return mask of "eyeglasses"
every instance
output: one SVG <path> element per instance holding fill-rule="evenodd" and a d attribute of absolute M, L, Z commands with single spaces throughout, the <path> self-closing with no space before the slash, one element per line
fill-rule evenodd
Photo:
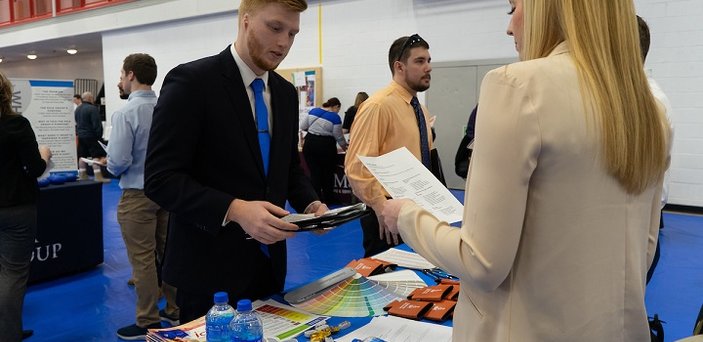
<path fill-rule="evenodd" d="M 417 43 L 424 41 L 424 39 L 417 34 L 413 34 L 405 41 L 396 60 L 396 61 L 400 61 L 405 51 L 412 46 Z"/>

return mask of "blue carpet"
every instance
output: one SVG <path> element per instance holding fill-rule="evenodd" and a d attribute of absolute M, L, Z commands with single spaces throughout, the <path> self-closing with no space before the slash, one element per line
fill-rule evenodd
<path fill-rule="evenodd" d="M 119 341 L 115 334 L 117 328 L 134 323 L 136 295 L 134 289 L 126 284 L 131 272 L 116 217 L 116 206 L 121 192 L 115 180 L 103 187 L 104 234 L 105 262 L 94 270 L 31 286 L 28 290 L 24 308 L 24 319 L 25 329 L 33 329 L 36 333 L 27 341 Z M 650 314 L 657 313 L 665 321 L 666 341 L 673 341 L 690 335 L 696 315 L 703 301 L 703 217 L 665 213 L 666 228 L 661 233 L 662 250 L 659 265 L 647 290 L 646 303 Z M 291 289 L 330 273 L 346 265 L 350 260 L 362 257 L 360 224 L 356 221 L 344 225 L 329 233 L 321 236 L 310 233 L 302 233 L 289 241 L 289 270 L 285 289 Z M 463 192 L 455 192 L 456 197 L 462 199 Z"/>

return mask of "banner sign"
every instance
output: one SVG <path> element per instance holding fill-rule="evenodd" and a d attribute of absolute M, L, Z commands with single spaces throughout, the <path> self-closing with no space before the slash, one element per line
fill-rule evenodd
<path fill-rule="evenodd" d="M 10 79 L 13 85 L 13 98 L 12 105 L 14 110 L 29 120 L 36 136 L 38 144 L 49 146 L 53 154 L 52 161 L 54 165 L 52 172 L 77 172 L 77 159 L 74 111 L 72 99 L 74 89 L 73 80 L 43 80 L 21 79 Z"/>

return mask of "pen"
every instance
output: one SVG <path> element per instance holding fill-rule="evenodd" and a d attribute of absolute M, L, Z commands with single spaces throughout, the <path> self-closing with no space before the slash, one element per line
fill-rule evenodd
<path fill-rule="evenodd" d="M 451 274 L 450 274 L 443 270 L 439 268 L 435 268 L 430 271 L 442 278 L 453 280 L 459 280 L 459 278 Z"/>
<path fill-rule="evenodd" d="M 423 269 L 422 272 L 426 275 L 430 277 L 437 283 L 441 282 L 442 279 L 455 280 L 459 280 L 459 278 L 444 271 L 438 268 L 433 268 L 435 269 Z"/>
<path fill-rule="evenodd" d="M 423 269 L 422 272 L 426 275 L 430 277 L 437 283 L 439 283 L 441 280 L 441 278 L 433 273 L 430 269 Z"/>

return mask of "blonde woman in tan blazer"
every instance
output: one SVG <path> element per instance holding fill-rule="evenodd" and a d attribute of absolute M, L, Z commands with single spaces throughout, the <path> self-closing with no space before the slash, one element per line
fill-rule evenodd
<path fill-rule="evenodd" d="M 507 33 L 513 36 L 522 61 L 491 71 L 483 81 L 479 102 L 481 107 L 467 185 L 462 229 L 452 228 L 409 200 L 390 200 L 381 212 L 391 232 L 398 231 L 407 244 L 432 262 L 461 278 L 461 293 L 454 317 L 454 341 L 646 341 L 650 340 L 644 298 L 645 276 L 652 259 L 657 236 L 662 175 L 668 163 L 668 128 L 662 107 L 653 100 L 643 71 L 632 0 L 510 0 L 512 17 Z"/>

